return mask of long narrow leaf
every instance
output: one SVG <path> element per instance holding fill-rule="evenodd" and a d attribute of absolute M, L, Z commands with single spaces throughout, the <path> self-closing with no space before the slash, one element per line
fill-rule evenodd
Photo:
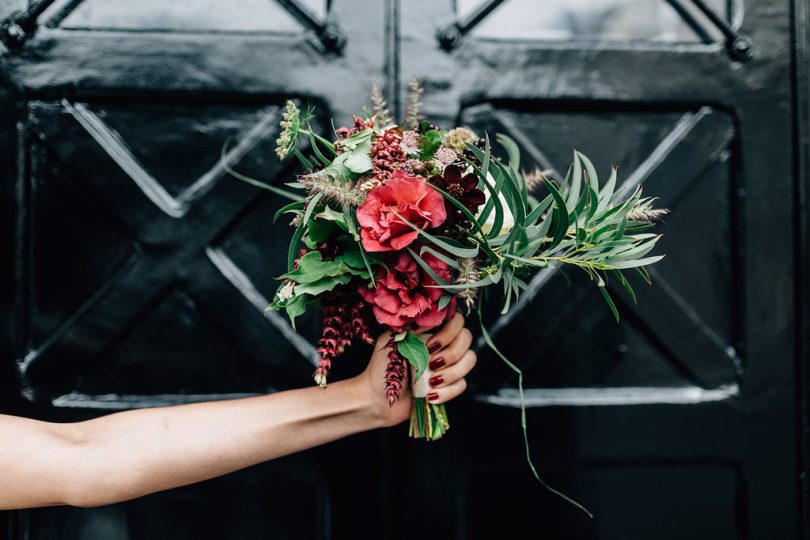
<path fill-rule="evenodd" d="M 461 267 L 457 261 L 435 250 L 429 246 L 422 246 L 420 250 L 420 255 L 425 253 L 429 253 L 449 266 L 457 270 L 461 270 Z"/>
<path fill-rule="evenodd" d="M 295 228 L 290 244 L 288 248 L 287 271 L 292 272 L 294 267 L 295 261 L 297 255 L 298 245 L 300 241 L 304 231 L 304 225 L 300 225 Z"/>
<path fill-rule="evenodd" d="M 411 255 L 415 261 L 437 284 L 442 285 L 448 285 L 447 281 L 441 278 L 418 254 L 409 247 L 406 247 L 407 250 Z"/>
<path fill-rule="evenodd" d="M 526 459 L 531 470 L 535 478 L 545 489 L 563 499 L 581 510 L 592 519 L 593 515 L 582 505 L 561 492 L 553 488 L 545 482 L 539 474 L 532 460 L 529 444 L 525 399 L 523 385 L 523 372 L 502 353 L 496 346 L 483 322 L 483 317 L 481 309 L 481 304 L 479 303 L 477 311 L 479 323 L 483 339 L 488 346 L 518 377 L 518 388 L 520 404 L 520 420 L 525 450 Z"/>
<path fill-rule="evenodd" d="M 466 258 L 471 258 L 477 256 L 479 252 L 478 247 L 472 248 L 463 248 L 452 245 L 430 234 L 411 223 L 395 211 L 391 211 L 410 227 L 431 242 L 448 252 L 459 257 Z"/>
<path fill-rule="evenodd" d="M 582 165 L 577 155 L 576 151 L 574 151 L 573 170 L 572 178 L 566 200 L 566 206 L 569 211 L 572 211 L 576 206 L 579 200 L 581 190 L 582 178 Z"/>
<path fill-rule="evenodd" d="M 240 180 L 260 188 L 264 189 L 293 201 L 301 201 L 306 200 L 304 196 L 271 185 L 261 181 L 241 174 L 231 168 L 225 159 L 226 153 L 226 146 L 223 146 L 220 161 L 222 168 L 231 175 Z"/>
<path fill-rule="evenodd" d="M 568 215 L 565 202 L 553 181 L 549 181 L 547 184 L 549 190 L 555 201 L 554 209 L 556 226 L 553 235 L 552 241 L 550 245 L 547 249 L 551 249 L 558 245 L 567 232 L 568 226 Z"/>
<path fill-rule="evenodd" d="M 295 210 L 303 210 L 304 206 L 305 206 L 304 201 L 298 201 L 287 204 L 278 210 L 274 215 L 273 222 L 277 221 L 279 217 L 285 213 Z"/>
<path fill-rule="evenodd" d="M 655 256 L 634 260 L 624 261 L 620 261 L 609 265 L 613 267 L 612 268 L 620 270 L 644 266 L 652 264 L 659 261 L 664 258 L 664 255 Z"/>
<path fill-rule="evenodd" d="M 618 311 L 615 304 L 610 296 L 610 295 L 604 286 L 599 286 L 598 288 L 604 299 L 608 305 L 617 323 L 620 319 Z"/>

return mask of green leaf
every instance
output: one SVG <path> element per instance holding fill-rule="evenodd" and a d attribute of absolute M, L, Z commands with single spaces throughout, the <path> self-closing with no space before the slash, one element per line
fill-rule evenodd
<path fill-rule="evenodd" d="M 458 257 L 465 258 L 471 258 L 477 256 L 479 250 L 477 246 L 474 248 L 465 248 L 454 246 L 438 238 L 415 226 L 395 211 L 392 210 L 393 213 L 409 226 L 423 236 L 428 240 L 446 251 Z"/>
<path fill-rule="evenodd" d="M 526 222 L 529 226 L 535 224 L 537 220 L 546 209 L 552 204 L 553 198 L 551 195 L 548 195 L 530 211 L 526 218 Z"/>
<path fill-rule="evenodd" d="M 333 143 L 325 138 L 314 132 L 313 133 L 310 126 L 309 130 L 314 138 L 326 148 L 331 154 L 334 157 L 338 155 L 334 147 Z"/>
<path fill-rule="evenodd" d="M 622 285 L 634 304 L 637 304 L 637 299 L 635 293 L 630 284 L 621 272 L 622 271 L 614 270 L 612 273 Z"/>
<path fill-rule="evenodd" d="M 276 194 L 294 201 L 301 201 L 306 200 L 304 196 L 285 190 L 250 177 L 241 174 L 231 168 L 225 159 L 227 151 L 227 148 L 224 144 L 221 152 L 220 163 L 223 169 L 231 175 L 240 180 L 255 186 L 269 191 Z"/>
<path fill-rule="evenodd" d="M 347 284 L 352 278 L 352 276 L 348 274 L 343 274 L 330 277 L 325 277 L 317 281 L 310 283 L 306 283 L 295 285 L 293 290 L 296 295 L 301 295 L 308 294 L 314 296 L 318 296 L 324 292 L 329 291 L 339 284 Z"/>
<path fill-rule="evenodd" d="M 302 211 L 306 203 L 303 200 L 290 203 L 284 206 L 277 211 L 274 215 L 273 222 L 277 221 L 280 216 L 286 213 L 291 212 L 300 214 L 300 211 Z"/>
<path fill-rule="evenodd" d="M 307 237 L 311 242 L 318 243 L 325 242 L 335 232 L 336 226 L 332 224 L 332 222 L 315 219 L 312 219 L 307 226 Z"/>
<path fill-rule="evenodd" d="M 504 256 L 509 259 L 517 261 L 527 265 L 545 268 L 549 266 L 549 263 L 545 261 L 517 256 L 505 252 Z"/>
<path fill-rule="evenodd" d="M 345 161 L 346 167 L 354 173 L 361 174 L 371 170 L 372 166 L 372 162 L 371 158 L 368 154 L 352 152 Z"/>
<path fill-rule="evenodd" d="M 556 184 L 553 180 L 549 180 L 546 184 L 555 202 L 553 213 L 554 213 L 555 227 L 552 241 L 548 249 L 556 247 L 561 241 L 567 232 L 568 228 L 568 216 L 566 204 L 557 188 Z"/>
<path fill-rule="evenodd" d="M 591 219 L 598 209 L 599 202 L 598 191 L 599 193 L 598 176 L 592 163 L 583 153 L 576 151 L 576 157 L 583 163 L 587 177 L 587 185 L 590 204 L 586 223 Z"/>
<path fill-rule="evenodd" d="M 487 345 L 504 363 L 504 364 L 516 374 L 518 379 L 518 391 L 520 406 L 520 422 L 523 438 L 526 460 L 535 478 L 545 489 L 554 494 L 578 508 L 591 518 L 594 516 L 583 506 L 566 495 L 547 484 L 539 474 L 533 462 L 529 444 L 528 429 L 523 382 L 523 373 L 521 369 L 507 358 L 497 347 L 484 324 L 482 312 L 481 303 L 479 303 L 477 310 L 478 319 L 483 339 Z"/>
<path fill-rule="evenodd" d="M 502 133 L 496 134 L 496 139 L 504 148 L 507 154 L 509 162 L 509 166 L 517 172 L 520 168 L 520 153 L 518 145 L 512 138 L 507 135 Z"/>
<path fill-rule="evenodd" d="M 407 250 L 411 255 L 415 261 L 437 284 L 442 285 L 447 285 L 447 282 L 439 276 L 436 273 L 420 256 L 409 247 L 406 247 Z"/>
<path fill-rule="evenodd" d="M 604 187 L 599 191 L 599 204 L 596 212 L 602 212 L 607 206 L 612 198 L 616 183 L 618 167 L 614 166 L 611 169 L 611 173 Z"/>
<path fill-rule="evenodd" d="M 356 243 L 349 241 L 349 239 L 344 237 L 345 238 L 341 238 L 342 250 L 341 258 L 345 263 L 348 266 L 359 269 L 366 269 L 365 263 L 359 247 Z"/>
<path fill-rule="evenodd" d="M 429 253 L 449 266 L 458 270 L 462 269 L 457 261 L 439 252 L 428 246 L 422 246 L 420 250 L 420 255 L 424 254 L 425 252 Z"/>
<path fill-rule="evenodd" d="M 372 287 L 375 287 L 375 279 L 374 272 L 371 265 L 370 257 L 366 252 L 360 240 L 355 221 L 355 215 L 351 205 L 345 203 L 342 207 L 344 217 L 352 237 L 354 239 L 368 272 Z"/>
<path fill-rule="evenodd" d="M 474 215 L 464 205 L 451 195 L 437 186 L 429 183 L 427 185 L 436 191 L 443 195 L 443 197 L 459 210 L 473 225 L 479 235 L 483 238 L 486 236 Z"/>
<path fill-rule="evenodd" d="M 399 353 L 407 359 L 409 363 L 415 367 L 415 373 L 414 380 L 419 379 L 426 369 L 428 364 L 429 354 L 427 347 L 420 337 L 408 331 L 406 337 L 397 343 L 397 349 Z"/>
<path fill-rule="evenodd" d="M 350 152 L 345 152 L 337 156 L 328 166 L 321 170 L 318 174 L 325 174 L 332 177 L 345 179 L 346 178 L 352 178 L 353 173 L 345 164 L 346 160 L 352 155 Z"/>
<path fill-rule="evenodd" d="M 488 275 L 477 281 L 460 284 L 453 284 L 429 286 L 426 286 L 430 288 L 440 288 L 444 290 L 461 290 L 474 288 L 478 288 L 491 285 L 497 283 L 502 275 L 502 271 L 500 269 L 494 274 Z"/>
<path fill-rule="evenodd" d="M 504 217 L 503 203 L 499 195 L 502 189 L 505 178 L 499 171 L 498 176 L 494 178 L 494 186 L 489 180 L 485 174 L 475 166 L 472 166 L 481 180 L 485 189 L 490 195 L 489 200 L 487 201 L 477 219 L 481 223 L 486 223 L 493 208 L 495 211 L 495 217 L 490 231 L 487 235 L 488 238 L 493 238 L 499 235 L 502 228 Z"/>
<path fill-rule="evenodd" d="M 366 128 L 340 141 L 340 146 L 349 150 L 354 150 L 358 148 L 358 146 L 368 143 L 370 148 L 370 140 L 374 133 L 372 129 Z"/>
<path fill-rule="evenodd" d="M 330 165 L 331 160 L 325 157 L 320 150 L 318 143 L 312 131 L 309 131 L 310 146 L 318 159 L 324 166 Z"/>
<path fill-rule="evenodd" d="M 345 218 L 343 214 L 335 210 L 328 206 L 325 206 L 323 210 L 318 214 L 316 216 L 317 218 L 330 221 L 336 221 L 345 222 Z"/>
<path fill-rule="evenodd" d="M 626 269 L 644 266 L 652 264 L 659 261 L 664 258 L 664 255 L 657 255 L 659 256 L 654 256 L 635 260 L 621 261 L 614 263 L 610 263 L 610 266 L 614 269 Z"/>
<path fill-rule="evenodd" d="M 338 261 L 323 261 L 320 251 L 310 251 L 298 259 L 298 268 L 281 276 L 282 279 L 290 279 L 298 283 L 311 283 L 316 282 L 325 277 L 337 275 L 343 273 L 343 269 Z"/>
<path fill-rule="evenodd" d="M 295 263 L 295 259 L 297 255 L 298 249 L 298 245 L 304 232 L 304 227 L 300 224 L 294 231 L 290 244 L 288 248 L 288 259 L 287 263 L 288 271 L 292 271 Z"/>
<path fill-rule="evenodd" d="M 452 299 L 454 295 L 448 294 L 443 294 L 439 301 L 437 305 L 439 310 L 443 310 L 444 308 L 448 306 L 449 303 Z"/>
<path fill-rule="evenodd" d="M 582 165 L 577 156 L 576 151 L 574 151 L 573 172 L 566 200 L 566 206 L 568 210 L 573 210 L 576 206 L 579 200 L 582 181 Z"/>
<path fill-rule="evenodd" d="M 421 151 L 420 158 L 424 161 L 432 159 L 434 153 L 438 149 L 442 142 L 443 137 L 441 132 L 436 130 L 427 130 L 420 139 Z"/>
<path fill-rule="evenodd" d="M 292 154 L 296 157 L 303 167 L 309 171 L 311 171 L 315 168 L 315 164 L 308 158 L 296 147 L 292 147 L 291 150 Z"/>
<path fill-rule="evenodd" d="M 319 192 L 312 196 L 312 197 L 307 205 L 302 223 L 304 226 L 308 223 L 312 215 L 319 200 L 323 197 L 323 192 Z"/>
<path fill-rule="evenodd" d="M 489 168 L 491 156 L 491 146 L 488 134 L 486 132 L 484 136 L 485 142 L 485 147 L 483 151 L 483 156 L 478 158 L 482 164 L 482 169 L 485 175 L 489 172 Z M 480 150 L 474 145 L 467 145 L 472 146 L 480 153 Z"/>
<path fill-rule="evenodd" d="M 287 303 L 284 307 L 290 321 L 292 328 L 295 329 L 295 319 L 306 311 L 306 304 L 304 296 L 296 296 Z"/>
<path fill-rule="evenodd" d="M 610 296 L 610 295 L 604 286 L 597 287 L 608 305 L 617 323 L 620 319 L 618 311 L 615 304 Z"/>

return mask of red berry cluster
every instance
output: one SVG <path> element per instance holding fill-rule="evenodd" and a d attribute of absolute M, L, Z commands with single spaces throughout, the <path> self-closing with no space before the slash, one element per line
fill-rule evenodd
<path fill-rule="evenodd" d="M 392 336 L 387 345 L 390 350 L 388 354 L 388 363 L 385 374 L 385 386 L 389 407 L 393 405 L 399 398 L 406 375 L 406 370 L 408 365 L 407 361 L 398 351 L 397 344 Z"/>
<path fill-rule="evenodd" d="M 367 304 L 362 300 L 356 292 L 356 286 L 350 289 L 349 284 L 324 293 L 321 297 L 321 306 L 323 314 L 322 334 L 318 344 L 317 352 L 320 357 L 314 375 L 315 382 L 324 388 L 333 360 L 344 352 L 345 348 L 351 345 L 354 339 L 358 339 L 372 345 L 374 341 L 369 328 Z"/>
<path fill-rule="evenodd" d="M 372 173 L 374 178 L 380 181 L 385 181 L 391 178 L 394 171 L 399 169 L 406 160 L 406 156 L 400 145 L 401 139 L 401 135 L 392 130 L 388 130 L 382 135 L 377 136 L 372 144 L 371 155 L 373 166 Z"/>
<path fill-rule="evenodd" d="M 372 129 L 374 126 L 374 118 L 367 120 L 353 115 L 354 126 L 351 128 L 345 127 L 337 128 L 336 133 L 341 139 L 346 138 L 356 133 L 365 129 Z"/>

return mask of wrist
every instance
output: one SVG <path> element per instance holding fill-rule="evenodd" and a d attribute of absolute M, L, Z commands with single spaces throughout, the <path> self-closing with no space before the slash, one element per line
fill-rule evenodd
<path fill-rule="evenodd" d="M 363 417 L 364 423 L 368 425 L 370 429 L 375 429 L 387 426 L 386 416 L 381 397 L 382 394 L 377 395 L 373 386 L 368 380 L 367 374 L 364 373 L 355 377 L 345 381 L 350 390 L 351 394 L 357 402 L 357 413 Z"/>

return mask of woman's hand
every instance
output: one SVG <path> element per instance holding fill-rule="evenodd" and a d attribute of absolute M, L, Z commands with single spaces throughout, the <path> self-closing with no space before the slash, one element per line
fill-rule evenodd
<path fill-rule="evenodd" d="M 477 360 L 476 353 L 469 349 L 472 342 L 472 333 L 464 327 L 464 317 L 458 313 L 434 335 L 426 343 L 430 352 L 429 367 L 433 373 L 430 380 L 432 389 L 428 397 L 431 403 L 440 404 L 454 399 L 466 389 L 465 377 L 475 365 Z M 368 367 L 358 378 L 360 392 L 367 392 L 374 414 L 381 418 L 384 425 L 391 426 L 398 424 L 409 418 L 412 405 L 412 397 L 410 385 L 406 382 L 403 386 L 399 399 L 393 406 L 389 407 L 385 391 L 385 373 L 388 362 L 390 332 L 385 332 L 378 338 Z"/>

